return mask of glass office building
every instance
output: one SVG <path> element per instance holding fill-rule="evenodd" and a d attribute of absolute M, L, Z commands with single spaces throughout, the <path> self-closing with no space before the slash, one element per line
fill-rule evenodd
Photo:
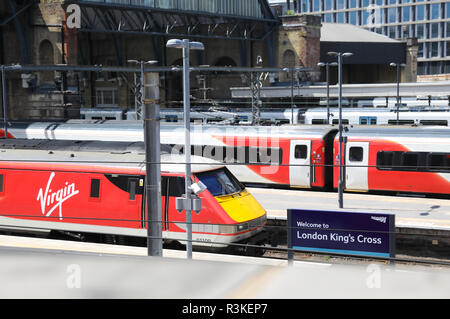
<path fill-rule="evenodd" d="M 394 39 L 403 40 L 409 37 L 417 37 L 419 42 L 418 63 L 418 75 L 428 75 L 450 73 L 450 0 L 296 0 L 290 0 L 290 9 L 295 12 L 321 15 L 323 22 L 338 23 L 347 23 L 363 27 L 374 32 L 385 35 Z M 271 5 L 279 4 L 283 6 L 284 10 L 287 10 L 287 2 L 280 0 L 269 0 Z"/>

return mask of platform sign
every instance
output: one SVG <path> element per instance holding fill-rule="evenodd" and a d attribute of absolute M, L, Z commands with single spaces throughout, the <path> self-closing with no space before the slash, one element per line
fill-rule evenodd
<path fill-rule="evenodd" d="M 290 209 L 288 212 L 288 246 L 291 248 L 306 251 L 336 253 L 374 257 L 393 258 L 395 255 L 395 214 L 335 211 L 307 210 Z"/>

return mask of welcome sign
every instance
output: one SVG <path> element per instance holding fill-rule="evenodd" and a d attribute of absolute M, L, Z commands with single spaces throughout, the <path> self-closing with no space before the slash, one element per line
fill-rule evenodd
<path fill-rule="evenodd" d="M 288 244 L 290 248 L 309 251 L 336 253 L 366 256 L 390 258 L 395 257 L 395 214 L 389 214 L 336 211 L 305 210 L 291 209 L 288 212 Z"/>

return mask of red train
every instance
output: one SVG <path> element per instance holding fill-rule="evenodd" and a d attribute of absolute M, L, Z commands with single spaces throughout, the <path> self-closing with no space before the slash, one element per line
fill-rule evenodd
<path fill-rule="evenodd" d="M 193 125 L 191 139 L 193 154 L 224 163 L 228 168 L 241 182 L 332 190 L 337 187 L 339 162 L 337 158 L 338 154 L 337 126 L 287 126 L 265 127 Z M 377 191 L 422 193 L 446 195 L 450 194 L 450 128 L 445 127 L 347 126 L 344 135 L 346 142 L 343 148 L 344 182 L 344 189 L 354 191 Z M 143 141 L 142 122 L 124 121 L 105 121 L 93 122 L 76 120 L 63 123 L 36 123 L 11 125 L 8 132 L 14 137 L 33 139 L 39 138 L 69 140 L 75 138 L 83 140 L 135 141 Z M 183 127 L 175 124 L 161 125 L 161 143 L 181 151 L 183 147 L 180 143 L 184 137 Z"/>
<path fill-rule="evenodd" d="M 21 140 L 20 139 L 1 140 L 0 179 L 0 223 L 2 228 L 47 232 L 68 234 L 77 238 L 87 237 L 124 239 L 147 236 L 144 183 L 145 179 L 145 168 L 143 154 L 143 143 Z M 263 240 L 262 228 L 266 220 L 266 212 L 254 198 L 226 167 L 193 157 L 197 164 L 192 167 L 192 178 L 195 182 L 202 181 L 208 188 L 199 195 L 202 200 L 202 210 L 192 216 L 194 247 L 223 248 L 232 243 L 257 243 Z M 176 164 L 182 161 L 181 156 L 164 152 L 161 159 L 163 163 L 161 181 L 163 238 L 166 242 L 177 241 L 184 244 L 186 237 L 185 214 L 175 210 L 175 198 L 184 194 L 184 165 Z"/>

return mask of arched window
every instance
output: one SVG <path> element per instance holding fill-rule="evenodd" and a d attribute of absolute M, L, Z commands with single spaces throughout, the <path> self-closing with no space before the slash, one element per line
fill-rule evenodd
<path fill-rule="evenodd" d="M 229 66 L 233 67 L 237 66 L 236 62 L 231 58 L 225 56 L 225 57 L 218 58 L 214 64 L 214 66 Z"/>
<path fill-rule="evenodd" d="M 282 64 L 283 62 L 283 67 L 291 68 L 295 67 L 295 55 L 294 51 L 289 49 L 290 50 L 286 50 L 283 54 L 283 59 Z"/>
<path fill-rule="evenodd" d="M 45 65 L 54 64 L 54 56 L 53 47 L 52 43 L 48 40 L 44 40 L 40 43 L 39 50 L 39 62 L 41 65 Z"/>
<path fill-rule="evenodd" d="M 39 64 L 42 65 L 49 65 L 54 64 L 54 51 L 53 44 L 48 40 L 44 40 L 40 43 L 39 48 Z M 54 84 L 54 72 L 52 71 L 43 71 L 45 72 L 40 72 L 40 82 L 41 84 L 46 83 L 50 83 Z"/>

